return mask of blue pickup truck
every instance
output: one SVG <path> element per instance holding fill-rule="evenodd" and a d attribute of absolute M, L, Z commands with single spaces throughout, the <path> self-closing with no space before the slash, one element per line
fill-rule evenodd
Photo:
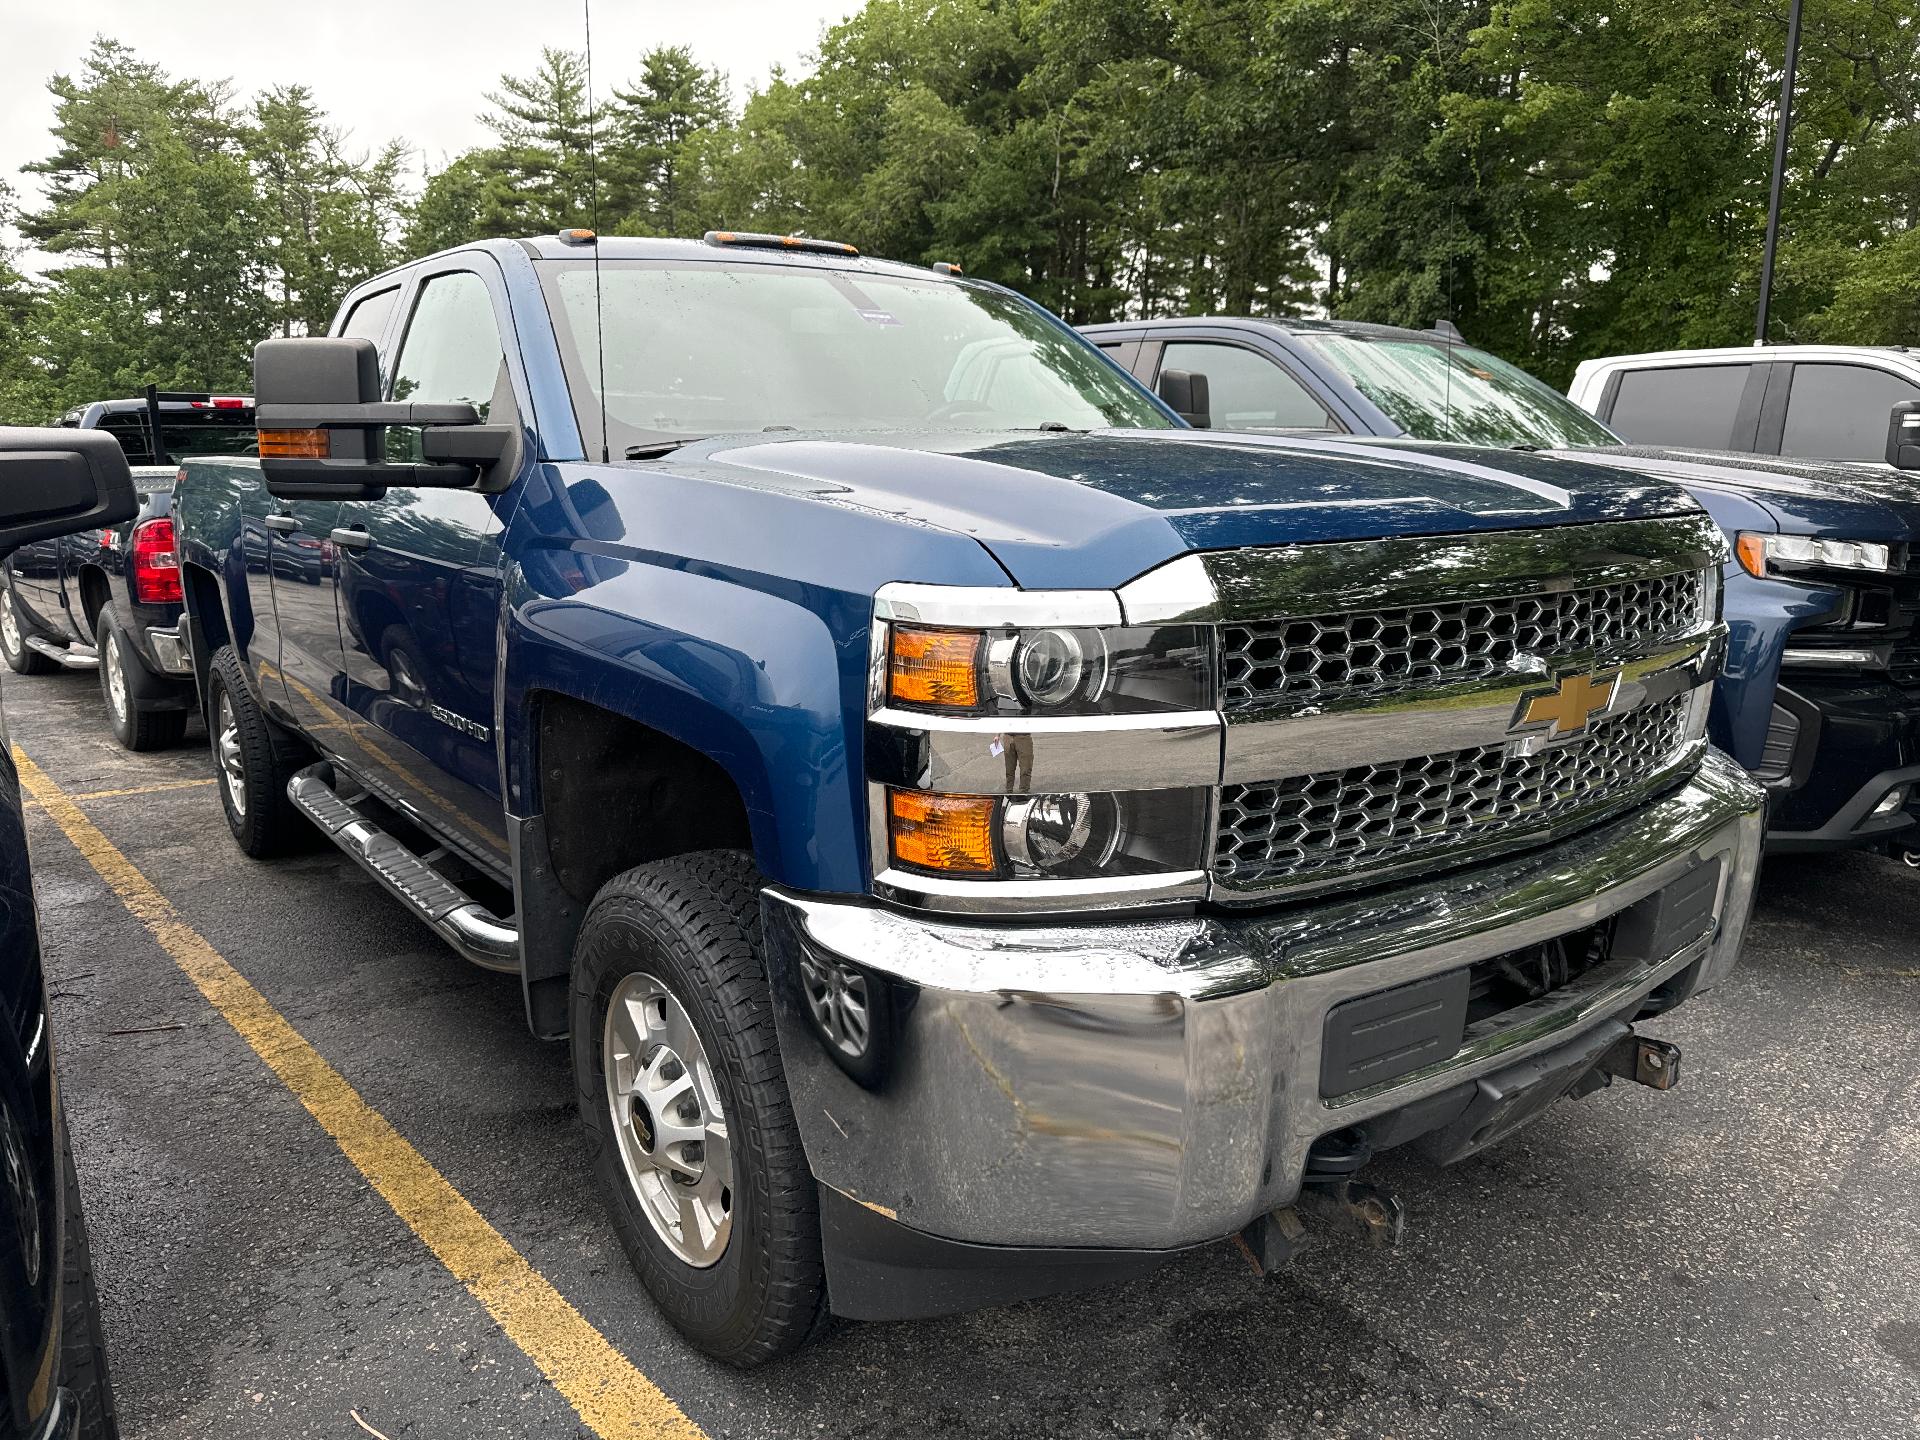
<path fill-rule="evenodd" d="M 1762 839 L 1762 792 L 1704 736 L 1722 646 L 1720 531 L 1679 489 L 1569 460 L 1464 446 L 1382 447 L 1197 432 L 1067 326 L 1005 289 L 811 240 L 725 234 L 681 242 L 566 235 L 447 251 L 355 287 L 326 338 L 265 341 L 255 355 L 260 458 L 189 459 L 175 495 L 190 640 L 232 833 L 251 856 L 278 854 L 316 826 L 471 961 L 518 976 L 533 1031 L 570 1040 L 580 1111 L 615 1229 L 648 1290 L 694 1344 L 737 1365 L 791 1350 L 827 1312 L 872 1319 L 928 1315 L 1097 1283 L 1233 1234 L 1279 1259 L 1307 1202 L 1392 1213 L 1356 1173 L 1397 1145 L 1445 1163 L 1478 1153 L 1554 1103 L 1622 1079 L 1668 1088 L 1679 1053 L 1634 1028 L 1724 977 L 1741 943 Z M 276 558 L 318 541 L 335 557 L 316 581 Z"/>
<path fill-rule="evenodd" d="M 1086 326 L 1086 333 L 1140 379 L 1191 396 L 1196 375 L 1204 376 L 1201 423 L 1221 429 L 1294 434 L 1326 433 L 1531 447 L 1682 485 L 1719 522 L 1729 542 L 1724 594 L 1730 648 L 1710 720 L 1710 736 L 1767 786 L 1770 798 L 1768 846 L 1775 851 L 1866 848 L 1916 855 L 1920 837 L 1920 486 L 1893 469 L 1631 444 L 1544 383 L 1444 330 L 1424 331 L 1344 321 L 1215 317 Z"/>

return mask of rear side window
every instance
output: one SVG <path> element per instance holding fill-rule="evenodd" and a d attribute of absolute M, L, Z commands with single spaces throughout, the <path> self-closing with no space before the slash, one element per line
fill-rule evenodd
<path fill-rule="evenodd" d="M 1731 447 L 1736 419 L 1751 367 L 1748 363 L 1624 370 L 1607 424 L 1631 443 L 1721 449 Z"/>
<path fill-rule="evenodd" d="M 1204 374 L 1208 380 L 1211 421 L 1215 428 L 1234 430 L 1283 429 L 1287 428 L 1334 429 L 1326 410 L 1285 370 L 1265 356 L 1237 345 L 1196 342 L 1173 342 L 1163 348 L 1160 371 L 1179 370 Z"/>
<path fill-rule="evenodd" d="M 396 402 L 435 403 L 467 402 L 473 405 L 484 422 L 496 403 L 510 410 L 511 394 L 502 342 L 488 289 L 479 276 L 471 272 L 451 272 L 430 278 L 421 291 L 392 370 L 391 398 Z M 389 458 L 419 460 L 420 431 L 406 427 L 388 428 Z"/>
<path fill-rule="evenodd" d="M 257 433 L 252 406 L 186 409 L 169 404 L 162 412 L 161 437 L 167 457 L 172 462 L 190 456 L 255 454 Z M 156 464 L 145 410 L 110 413 L 101 418 L 100 427 L 118 440 L 130 465 Z"/>
<path fill-rule="evenodd" d="M 1878 460 L 1885 456 L 1890 410 L 1898 402 L 1920 399 L 1920 386 L 1887 372 L 1866 366 L 1829 363 L 1798 363 L 1793 367 L 1780 454 L 1791 457 Z"/>

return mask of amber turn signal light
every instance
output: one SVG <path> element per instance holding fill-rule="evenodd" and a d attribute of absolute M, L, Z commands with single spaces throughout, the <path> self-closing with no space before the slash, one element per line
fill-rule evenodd
<path fill-rule="evenodd" d="M 923 870 L 953 874 L 992 874 L 998 869 L 993 836 L 998 802 L 993 797 L 949 795 L 912 791 L 889 790 L 889 828 L 893 856 L 896 862 Z"/>
<path fill-rule="evenodd" d="M 323 429 L 295 429 L 291 430 L 261 430 L 257 431 L 259 456 L 271 458 L 292 458 L 325 459 L 330 455 L 329 433 Z"/>
<path fill-rule="evenodd" d="M 888 694 L 891 700 L 917 705 L 944 708 L 978 708 L 982 699 L 980 662 L 983 637 L 979 632 L 931 629 L 896 624 L 891 632 Z"/>
<path fill-rule="evenodd" d="M 1768 578 L 1766 538 L 1759 534 L 1741 534 L 1736 541 L 1735 551 L 1742 568 L 1757 578 Z"/>

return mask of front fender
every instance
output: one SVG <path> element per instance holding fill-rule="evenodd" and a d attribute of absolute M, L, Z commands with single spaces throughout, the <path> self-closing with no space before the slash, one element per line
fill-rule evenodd
<path fill-rule="evenodd" d="M 1796 630 L 1831 618 L 1842 602 L 1842 594 L 1834 588 L 1774 578 L 1757 580 L 1734 562 L 1726 567 L 1724 597 L 1729 636 L 1725 666 L 1715 687 L 1710 716 L 1710 731 L 1713 741 L 1751 771 L 1759 768 L 1779 683 L 1782 655 Z"/>
<path fill-rule="evenodd" d="M 860 694 L 845 694 L 846 646 L 859 651 L 862 678 L 870 610 L 843 596 L 811 596 L 821 609 L 701 573 L 600 556 L 574 555 L 571 562 L 594 578 L 586 590 L 566 598 L 552 597 L 520 570 L 513 575 L 506 609 L 507 639 L 502 704 L 507 719 L 506 792 L 511 813 L 531 816 L 542 809 L 531 709 L 539 693 L 562 693 L 650 727 L 714 759 L 733 780 L 747 810 L 757 865 L 771 881 L 811 890 L 856 892 L 864 888 L 866 857 L 857 777 L 859 735 L 847 718 L 863 714 Z"/>

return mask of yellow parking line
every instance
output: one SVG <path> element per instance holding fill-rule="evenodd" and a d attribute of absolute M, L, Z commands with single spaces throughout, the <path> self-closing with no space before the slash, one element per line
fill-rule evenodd
<path fill-rule="evenodd" d="M 509 1242 L 304 1039 L 262 994 L 181 917 L 172 905 L 82 812 L 68 794 L 16 747 L 12 752 L 24 786 L 180 969 L 328 1133 L 360 1173 L 567 1399 L 587 1426 L 604 1440 L 703 1440 L 705 1433 L 570 1304 Z"/>
<path fill-rule="evenodd" d="M 216 784 L 214 777 L 201 778 L 124 788 L 99 790 L 71 794 L 68 798 L 76 802 L 149 795 Z"/>

